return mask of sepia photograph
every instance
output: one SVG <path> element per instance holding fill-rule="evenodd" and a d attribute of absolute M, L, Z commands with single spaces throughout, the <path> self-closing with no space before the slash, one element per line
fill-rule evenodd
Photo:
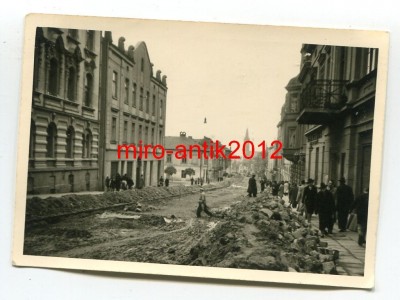
<path fill-rule="evenodd" d="M 93 270 L 194 277 L 371 288 L 374 284 L 375 251 L 379 204 L 388 43 L 388 34 L 384 32 L 151 20 L 39 15 L 29 15 L 26 20 L 21 99 L 13 262 L 19 266 Z"/>

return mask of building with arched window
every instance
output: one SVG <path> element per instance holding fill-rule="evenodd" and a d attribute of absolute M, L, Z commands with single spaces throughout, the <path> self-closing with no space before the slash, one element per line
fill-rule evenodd
<path fill-rule="evenodd" d="M 98 113 L 99 101 L 100 47 L 101 35 L 99 31 L 53 28 L 37 28 L 35 44 L 34 73 L 32 100 L 32 114 L 29 149 L 28 192 L 33 194 L 75 192 L 88 189 L 95 190 L 99 189 L 98 180 L 98 155 L 99 123 Z"/>

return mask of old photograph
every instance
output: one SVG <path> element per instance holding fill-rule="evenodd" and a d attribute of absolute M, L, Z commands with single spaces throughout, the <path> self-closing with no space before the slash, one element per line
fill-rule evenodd
<path fill-rule="evenodd" d="M 27 18 L 21 107 L 14 250 L 14 264 L 24 266 L 111 271 L 196 277 L 360 287 L 373 287 L 376 231 L 379 199 L 388 38 L 386 33 L 378 32 L 147 20 L 107 19 L 32 15 Z"/>

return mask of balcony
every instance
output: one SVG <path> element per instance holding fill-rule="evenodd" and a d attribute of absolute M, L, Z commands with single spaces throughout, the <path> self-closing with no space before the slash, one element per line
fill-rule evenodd
<path fill-rule="evenodd" d="M 337 116 L 347 101 L 347 98 L 345 94 L 345 86 L 348 81 L 342 80 L 313 80 L 306 86 L 301 94 L 300 113 L 297 119 L 298 124 L 327 124 L 333 121 Z"/>

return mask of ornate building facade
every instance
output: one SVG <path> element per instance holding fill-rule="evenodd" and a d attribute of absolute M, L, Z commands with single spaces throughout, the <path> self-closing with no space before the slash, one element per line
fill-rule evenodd
<path fill-rule="evenodd" d="M 29 153 L 28 186 L 27 192 L 32 194 L 41 193 L 69 192 L 98 189 L 98 173 L 99 105 L 98 89 L 99 85 L 99 60 L 101 35 L 99 31 L 50 28 L 38 28 L 36 33 L 35 48 L 31 122 Z"/>
<path fill-rule="evenodd" d="M 345 177 L 348 183 L 358 195 L 364 188 L 369 187 L 375 100 L 375 92 L 378 56 L 378 49 L 306 44 L 301 48 L 301 68 L 295 82 L 288 83 L 288 94 L 289 102 L 297 102 L 296 106 L 285 101 L 284 109 L 295 107 L 293 114 L 296 118 L 296 124 L 287 113 L 283 114 L 280 123 L 283 129 L 284 156 L 295 164 L 301 162 L 299 175 L 304 179 L 313 178 L 317 184 L 331 180 L 336 183 L 341 177 Z M 295 101 L 297 92 L 299 97 Z"/>

